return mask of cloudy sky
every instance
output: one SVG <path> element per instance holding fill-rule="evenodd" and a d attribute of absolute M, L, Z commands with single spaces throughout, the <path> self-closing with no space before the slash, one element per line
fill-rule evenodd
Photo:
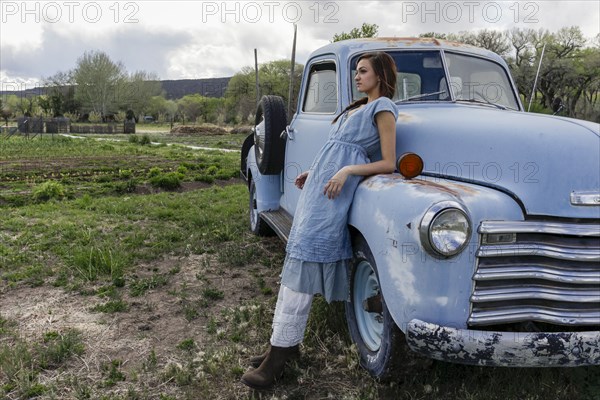
<path fill-rule="evenodd" d="M 379 36 L 413 36 L 430 31 L 452 33 L 468 30 L 490 29 L 503 30 L 515 27 L 545 29 L 555 32 L 562 27 L 578 25 L 588 39 L 600 33 L 600 0 L 572 1 L 285 1 L 47 1 L 29 2 L 0 0 L 0 90 L 19 90 L 33 87 L 42 78 L 73 69 L 84 51 L 105 51 L 113 61 L 121 61 L 129 72 L 140 70 L 155 73 L 162 79 L 210 78 L 231 76 L 245 66 L 253 65 L 253 49 L 258 48 L 259 62 L 290 58 L 294 23 L 298 26 L 297 61 L 303 64 L 312 51 L 330 41 L 334 34 L 349 31 L 365 22 L 379 25 Z"/>

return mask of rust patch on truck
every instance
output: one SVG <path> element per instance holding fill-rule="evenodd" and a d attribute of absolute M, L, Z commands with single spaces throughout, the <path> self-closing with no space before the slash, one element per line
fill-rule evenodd
<path fill-rule="evenodd" d="M 413 122 L 417 119 L 414 116 L 414 115 L 406 113 L 398 113 L 398 117 L 396 121 L 406 123 Z"/>
<path fill-rule="evenodd" d="M 477 190 L 467 186 L 455 183 L 449 182 L 445 184 L 441 184 L 430 181 L 413 179 L 414 180 L 407 180 L 406 183 L 410 184 L 421 185 L 421 186 L 434 188 L 437 190 L 445 192 L 453 195 L 459 197 L 466 195 L 475 195 L 478 193 Z"/>
<path fill-rule="evenodd" d="M 439 191 L 441 191 L 456 197 L 460 197 L 460 193 L 458 191 L 454 190 L 447 186 L 432 182 L 424 180 L 412 179 L 414 180 L 406 180 L 407 184 L 433 188 Z"/>
<path fill-rule="evenodd" d="M 377 37 L 375 38 L 365 38 L 359 39 L 365 41 L 382 41 L 387 42 L 388 46 L 393 46 L 401 43 L 405 45 L 422 44 L 432 44 L 436 46 L 449 45 L 447 46 L 458 47 L 476 48 L 478 47 L 463 43 L 459 42 L 427 37 L 419 38 L 421 37 Z"/>
<path fill-rule="evenodd" d="M 478 190 L 460 184 L 449 182 L 442 184 L 422 179 L 406 179 L 401 175 L 396 173 L 394 174 L 384 174 L 371 177 L 365 180 L 361 185 L 365 187 L 369 190 L 376 191 L 382 190 L 393 187 L 400 181 L 406 184 L 427 188 L 449 194 L 458 198 L 468 195 L 476 195 Z"/>

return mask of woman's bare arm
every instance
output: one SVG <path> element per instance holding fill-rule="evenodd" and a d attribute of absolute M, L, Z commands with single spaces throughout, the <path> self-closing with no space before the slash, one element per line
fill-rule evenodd
<path fill-rule="evenodd" d="M 345 166 L 336 173 L 327 183 L 324 188 L 324 195 L 327 195 L 329 199 L 335 198 L 340 192 L 348 176 L 351 175 L 368 176 L 378 174 L 394 172 L 396 160 L 396 122 L 393 114 L 389 112 L 379 112 L 375 117 L 378 129 L 380 140 L 382 159 L 371 163 Z"/>

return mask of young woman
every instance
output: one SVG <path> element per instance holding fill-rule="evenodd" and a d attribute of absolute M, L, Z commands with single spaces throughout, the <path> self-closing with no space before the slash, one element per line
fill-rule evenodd
<path fill-rule="evenodd" d="M 396 135 L 395 124 L 398 112 L 397 107 L 392 100 L 396 84 L 396 67 L 393 59 L 384 52 L 364 54 L 359 58 L 355 80 L 358 91 L 365 93 L 365 97 L 353 103 L 333 120 L 328 140 L 318 153 L 311 168 L 297 177 L 295 183 L 302 191 L 297 207 L 288 241 L 280 288 L 273 321 L 273 330 L 269 350 L 262 355 L 251 358 L 251 364 L 259 367 L 242 375 L 241 381 L 252 388 L 259 389 L 268 388 L 281 376 L 286 360 L 299 354 L 299 344 L 303 339 L 313 295 L 322 294 L 328 302 L 349 300 L 348 264 L 352 256 L 350 237 L 347 225 L 348 212 L 356 189 L 363 176 L 394 172 L 396 156 Z"/>

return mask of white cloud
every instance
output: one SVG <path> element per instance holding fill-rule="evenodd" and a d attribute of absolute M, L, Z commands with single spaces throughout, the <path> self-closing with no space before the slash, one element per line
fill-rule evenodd
<path fill-rule="evenodd" d="M 349 31 L 365 22 L 379 25 L 379 36 L 416 36 L 421 33 L 433 31 L 443 33 L 458 32 L 463 30 L 525 28 L 556 30 L 576 23 L 589 38 L 598 34 L 600 23 L 600 1 L 449 1 L 241 1 L 127 1 L 23 2 L 2 0 L 1 4 L 0 45 L 0 68 L 2 79 L 19 79 L 29 81 L 73 68 L 78 57 L 88 50 L 103 50 L 114 60 L 122 61 L 129 71 L 142 70 L 156 73 L 163 79 L 201 78 L 229 76 L 245 66 L 253 65 L 253 49 L 258 48 L 260 62 L 290 57 L 293 32 L 292 21 L 298 24 L 297 62 L 304 63 L 311 52 L 330 41 L 334 34 Z"/>

